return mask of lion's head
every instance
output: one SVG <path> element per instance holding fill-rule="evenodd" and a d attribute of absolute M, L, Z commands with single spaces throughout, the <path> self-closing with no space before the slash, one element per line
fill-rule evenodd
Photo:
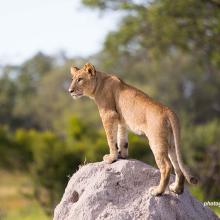
<path fill-rule="evenodd" d="M 92 96 L 96 86 L 96 72 L 95 68 L 92 64 L 88 63 L 84 65 L 82 69 L 80 69 L 76 67 L 71 67 L 72 82 L 69 88 L 69 91 L 71 95 L 74 99 L 79 98 L 83 96 Z"/>

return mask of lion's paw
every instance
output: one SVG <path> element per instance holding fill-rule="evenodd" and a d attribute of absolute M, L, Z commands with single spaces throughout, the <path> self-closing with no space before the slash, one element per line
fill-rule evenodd
<path fill-rule="evenodd" d="M 182 194 L 183 192 L 183 187 L 179 187 L 175 182 L 169 185 L 170 192 L 171 191 L 177 194 Z"/>
<path fill-rule="evenodd" d="M 154 196 L 159 196 L 164 192 L 157 186 L 155 187 L 151 187 L 149 190 L 151 195 Z"/>
<path fill-rule="evenodd" d="M 103 161 L 104 161 L 109 164 L 110 164 L 116 161 L 117 159 L 117 157 L 115 155 L 107 154 L 105 156 L 104 154 Z"/>
<path fill-rule="evenodd" d="M 124 159 L 128 158 L 128 154 L 126 153 L 124 153 L 120 151 L 119 152 L 118 158 L 120 159 Z"/>

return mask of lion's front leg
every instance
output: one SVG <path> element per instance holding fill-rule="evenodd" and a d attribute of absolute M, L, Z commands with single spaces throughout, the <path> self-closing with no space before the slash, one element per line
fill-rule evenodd
<path fill-rule="evenodd" d="M 126 126 L 122 124 L 119 124 L 118 127 L 117 140 L 118 144 L 119 158 L 126 159 L 128 156 L 128 135 Z"/>
<path fill-rule="evenodd" d="M 117 112 L 113 111 L 109 111 L 111 112 L 105 112 L 104 116 L 103 114 L 102 117 L 103 125 L 106 133 L 108 145 L 109 145 L 110 152 L 111 153 L 104 156 L 103 159 L 106 163 L 112 163 L 118 159 L 118 154 L 117 139 L 118 121 L 118 116 Z"/>

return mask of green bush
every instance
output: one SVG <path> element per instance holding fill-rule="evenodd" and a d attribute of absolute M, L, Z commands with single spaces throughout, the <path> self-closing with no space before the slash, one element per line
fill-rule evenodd
<path fill-rule="evenodd" d="M 105 134 L 103 129 L 93 129 L 85 124 L 75 116 L 70 118 L 69 123 L 64 130 L 65 136 L 61 136 L 51 131 L 39 131 L 32 129 L 27 130 L 23 129 L 18 129 L 13 133 L 6 128 L 0 127 L 0 153 L 1 155 L 0 166 L 12 169 L 19 169 L 24 170 L 29 173 L 32 179 L 34 188 L 34 194 L 39 203 L 45 208 L 46 212 L 50 214 L 61 197 L 69 178 L 78 168 L 82 164 L 92 162 L 102 161 L 103 155 L 109 152 Z M 182 150 L 187 163 L 200 175 L 201 184 L 199 194 L 201 198 L 212 199 L 216 199 L 220 197 L 220 193 L 218 185 L 220 181 L 219 171 L 220 167 L 220 145 L 220 124 L 219 120 L 214 120 L 206 124 L 189 127 L 188 123 L 183 124 Z M 155 166 L 155 161 L 146 138 L 139 137 L 133 134 L 129 134 L 129 157 L 140 160 Z"/>

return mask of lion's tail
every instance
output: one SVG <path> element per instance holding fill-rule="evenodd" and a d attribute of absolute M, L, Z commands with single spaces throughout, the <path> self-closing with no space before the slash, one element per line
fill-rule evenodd
<path fill-rule="evenodd" d="M 175 113 L 169 110 L 168 112 L 167 110 L 167 114 L 172 128 L 174 140 L 176 152 L 177 160 L 179 164 L 181 170 L 187 181 L 191 184 L 197 184 L 198 182 L 198 178 L 192 175 L 187 167 L 184 165 L 180 150 L 180 127 L 178 119 Z"/>

